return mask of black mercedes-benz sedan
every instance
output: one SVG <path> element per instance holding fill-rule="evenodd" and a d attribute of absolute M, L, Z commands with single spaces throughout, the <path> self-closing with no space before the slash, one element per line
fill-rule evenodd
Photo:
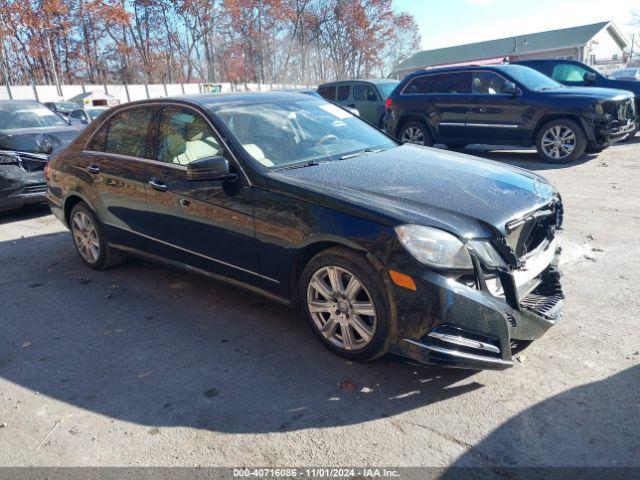
<path fill-rule="evenodd" d="M 89 268 L 104 269 L 120 264 L 129 255 L 179 267 L 237 285 L 299 309 L 322 342 L 331 350 L 352 360 L 370 360 L 390 352 L 418 362 L 476 369 L 502 369 L 512 365 L 512 354 L 539 337 L 559 319 L 563 295 L 559 280 L 557 231 L 563 221 L 560 195 L 545 179 L 528 171 L 464 155 L 413 145 L 402 145 L 344 109 L 320 99 L 297 93 L 251 93 L 167 98 L 125 104 L 110 110 L 91 125 L 68 147 L 53 157 L 45 172 L 48 183 L 47 198 L 55 215 L 70 228 L 77 252 Z"/>

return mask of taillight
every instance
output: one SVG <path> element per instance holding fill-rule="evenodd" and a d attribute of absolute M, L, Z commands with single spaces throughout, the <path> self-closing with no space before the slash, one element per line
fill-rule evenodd
<path fill-rule="evenodd" d="M 387 98 L 385 102 L 385 105 L 386 109 L 390 109 L 393 103 L 392 99 L 391 98 Z"/>

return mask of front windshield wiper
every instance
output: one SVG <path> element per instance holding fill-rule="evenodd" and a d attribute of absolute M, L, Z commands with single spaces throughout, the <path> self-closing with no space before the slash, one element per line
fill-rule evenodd
<path fill-rule="evenodd" d="M 319 162 L 311 160 L 306 162 L 294 164 L 277 169 L 280 170 L 285 170 L 301 168 L 315 166 L 319 165 Z"/>
<path fill-rule="evenodd" d="M 376 153 L 384 151 L 384 149 L 376 149 L 369 148 L 362 150 L 343 155 L 343 156 L 339 157 L 340 160 L 344 160 L 352 158 L 363 155 L 366 153 Z"/>

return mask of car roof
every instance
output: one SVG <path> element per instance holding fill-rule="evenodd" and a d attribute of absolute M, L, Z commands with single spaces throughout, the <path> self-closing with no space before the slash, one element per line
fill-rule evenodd
<path fill-rule="evenodd" d="M 172 96 L 136 101 L 125 103 L 115 107 L 109 107 L 116 109 L 122 106 L 153 104 L 164 103 L 182 103 L 196 105 L 206 109 L 215 109 L 227 105 L 248 105 L 258 103 L 267 103 L 277 101 L 311 100 L 315 99 L 307 94 L 295 92 L 272 91 L 274 92 L 246 92 L 214 93 L 198 94 L 179 96 Z"/>
<path fill-rule="evenodd" d="M 444 73 L 451 73 L 461 71 L 477 70 L 496 71 L 507 71 L 514 68 L 529 68 L 524 65 L 508 64 L 484 65 L 478 65 L 472 64 L 470 65 L 446 67 L 441 67 L 419 70 L 408 75 L 406 78 L 425 74 Z"/>
<path fill-rule="evenodd" d="M 6 99 L 8 100 L 0 100 L 0 105 L 5 105 L 23 103 L 23 104 L 32 103 L 41 103 L 37 101 L 32 99 L 14 99 L 10 100 Z"/>
<path fill-rule="evenodd" d="M 344 79 L 346 80 L 341 80 L 329 82 L 324 83 L 319 85 L 319 87 L 327 86 L 331 86 L 339 84 L 354 83 L 370 83 L 375 85 L 379 84 L 394 83 L 398 83 L 398 80 L 394 79 Z"/>

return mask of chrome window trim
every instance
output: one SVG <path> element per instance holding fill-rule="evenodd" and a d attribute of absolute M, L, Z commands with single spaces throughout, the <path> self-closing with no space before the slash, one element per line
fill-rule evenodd
<path fill-rule="evenodd" d="M 125 160 L 134 161 L 138 161 L 155 165 L 161 166 L 168 167 L 186 172 L 187 168 L 185 165 L 181 165 L 144 158 L 114 153 L 105 152 L 90 150 L 82 150 L 81 154 L 86 154 L 94 156 L 105 156 L 124 159 Z"/>
<path fill-rule="evenodd" d="M 406 96 L 415 95 L 478 95 L 495 97 L 496 96 L 514 96 L 511 94 L 498 93 L 491 95 L 489 94 L 473 93 L 473 81 L 470 85 L 470 93 L 411 93 L 405 92 L 406 88 L 415 80 L 426 76 L 441 75 L 448 75 L 458 73 L 481 73 L 489 72 L 498 75 L 506 81 L 514 82 L 519 91 L 517 95 L 521 95 L 522 91 L 516 82 L 508 79 L 501 74 L 493 70 L 483 70 L 472 69 L 468 70 L 463 70 L 448 72 L 442 72 L 424 73 L 413 78 L 405 85 L 399 95 L 408 95 Z"/>
<path fill-rule="evenodd" d="M 224 148 L 226 152 L 229 152 L 233 162 L 242 174 L 249 186 L 252 186 L 251 181 L 235 154 L 219 132 L 206 115 L 204 115 L 196 108 L 189 104 L 176 101 L 155 101 L 126 105 L 119 107 L 114 107 L 114 111 L 109 114 L 91 134 L 85 143 L 82 152 L 96 153 L 106 155 L 114 155 L 119 156 L 119 158 L 145 161 L 166 166 L 181 167 L 186 171 L 186 167 L 181 165 L 179 166 L 157 160 L 135 157 L 119 154 L 92 150 L 87 148 L 97 134 L 113 116 L 129 109 L 150 107 L 175 106 L 188 109 L 203 117 Z"/>
<path fill-rule="evenodd" d="M 470 92 L 466 93 L 429 93 L 409 93 L 405 91 L 415 80 L 429 76 L 440 75 L 449 75 L 463 73 L 470 73 L 466 70 L 461 70 L 459 71 L 441 72 L 425 73 L 412 78 L 403 88 L 399 95 L 470 95 Z M 471 89 L 471 84 L 469 86 Z"/>
<path fill-rule="evenodd" d="M 160 243 L 183 251 L 231 268 L 247 273 L 280 285 L 279 281 L 270 277 L 262 275 L 258 273 L 232 264 L 185 248 L 144 234 L 125 227 L 115 225 L 110 223 L 104 222 L 108 226 L 129 232 Z"/>

